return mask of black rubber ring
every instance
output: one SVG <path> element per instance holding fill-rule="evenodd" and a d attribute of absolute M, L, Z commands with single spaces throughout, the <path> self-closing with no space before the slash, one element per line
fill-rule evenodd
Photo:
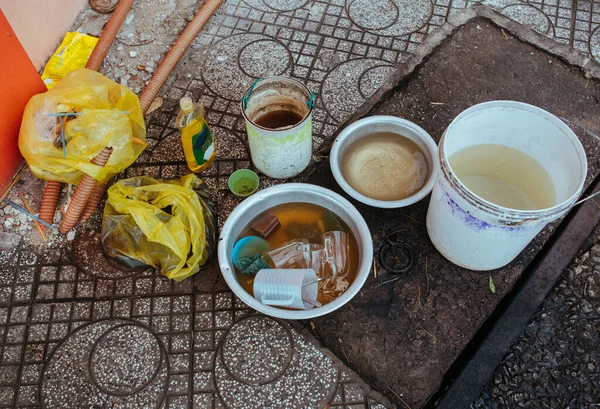
<path fill-rule="evenodd" d="M 380 246 L 377 252 L 377 259 L 381 266 L 385 268 L 389 272 L 397 274 L 403 273 L 407 271 L 411 268 L 413 264 L 414 258 L 413 252 L 411 246 L 407 243 L 401 240 L 394 240 L 394 241 L 387 239 L 385 243 Z M 399 267 L 395 267 L 389 266 L 385 260 L 385 257 L 388 253 L 393 247 L 399 247 L 406 257 L 407 261 L 403 265 Z"/>

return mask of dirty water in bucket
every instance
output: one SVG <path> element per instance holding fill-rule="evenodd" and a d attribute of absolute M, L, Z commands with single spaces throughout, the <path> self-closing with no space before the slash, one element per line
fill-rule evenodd
<path fill-rule="evenodd" d="M 573 206 L 581 194 L 587 173 L 587 158 L 580 141 L 570 128 L 554 115 L 537 107 L 516 101 L 493 101 L 476 105 L 464 111 L 451 122 L 439 144 L 440 174 L 432 193 L 426 223 L 430 239 L 440 253 L 457 265 L 473 270 L 484 271 L 499 268 L 511 262 L 547 224 L 565 215 Z"/>
<path fill-rule="evenodd" d="M 308 103 L 310 100 L 310 93 L 303 84 L 297 82 L 297 81 L 283 77 L 273 77 L 268 79 L 259 81 L 254 88 L 247 93 L 247 101 L 243 101 L 245 115 L 248 121 L 254 125 L 272 130 L 280 130 L 297 125 L 306 117 L 310 110 Z"/>
<path fill-rule="evenodd" d="M 292 111 L 284 110 L 277 110 L 279 111 L 274 111 L 264 114 L 254 121 L 258 125 L 270 129 L 275 129 L 282 128 L 294 125 L 298 123 L 303 119 L 302 116 Z"/>
<path fill-rule="evenodd" d="M 295 176 L 304 170 L 308 165 L 312 156 L 312 118 L 314 94 L 302 83 L 293 79 L 284 77 L 272 77 L 259 80 L 248 89 L 241 101 L 241 109 L 245 120 L 251 155 L 253 163 L 260 172 L 270 177 L 281 179 Z"/>
<path fill-rule="evenodd" d="M 554 185 L 547 171 L 532 157 L 518 150 L 503 145 L 491 144 L 485 144 L 468 147 L 455 153 L 449 159 L 450 166 L 460 180 L 467 188 L 480 197 L 490 202 L 507 208 L 521 210 L 539 210 L 552 207 L 556 204 L 556 194 Z"/>

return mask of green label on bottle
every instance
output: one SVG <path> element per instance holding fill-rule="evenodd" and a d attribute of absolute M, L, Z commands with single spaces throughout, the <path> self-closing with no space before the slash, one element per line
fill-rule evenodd
<path fill-rule="evenodd" d="M 192 145 L 194 157 L 198 165 L 202 165 L 208 161 L 211 157 L 215 151 L 213 138 L 211 132 L 206 123 L 204 123 L 200 132 L 196 134 L 192 137 Z"/>

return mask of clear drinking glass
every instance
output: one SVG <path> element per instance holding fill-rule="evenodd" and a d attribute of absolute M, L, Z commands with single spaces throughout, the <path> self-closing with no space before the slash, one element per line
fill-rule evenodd
<path fill-rule="evenodd" d="M 303 260 L 303 268 L 309 269 L 313 269 L 318 277 L 324 277 L 325 253 L 324 246 L 319 244 L 304 244 L 301 249 L 301 252 Z"/>
<path fill-rule="evenodd" d="M 325 257 L 326 263 L 331 267 L 332 271 L 331 275 L 333 281 L 339 276 L 343 276 L 347 274 L 349 270 L 349 236 L 347 233 L 340 231 L 333 231 L 323 234 L 323 238 Z"/>
<path fill-rule="evenodd" d="M 283 269 L 303 268 L 303 260 L 302 247 L 309 242 L 306 240 L 294 240 L 286 243 L 281 246 L 266 253 L 273 263 L 276 268 Z"/>

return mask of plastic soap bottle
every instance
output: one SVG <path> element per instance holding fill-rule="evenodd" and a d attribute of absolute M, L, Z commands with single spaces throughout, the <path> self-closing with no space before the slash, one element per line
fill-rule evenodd
<path fill-rule="evenodd" d="M 216 158 L 216 149 L 212 135 L 204 116 L 204 107 L 199 103 L 194 103 L 191 98 L 187 97 L 180 98 L 180 111 L 176 120 L 176 126 L 180 129 L 181 133 L 183 147 L 187 163 L 192 172 L 201 172 L 210 166 Z"/>

